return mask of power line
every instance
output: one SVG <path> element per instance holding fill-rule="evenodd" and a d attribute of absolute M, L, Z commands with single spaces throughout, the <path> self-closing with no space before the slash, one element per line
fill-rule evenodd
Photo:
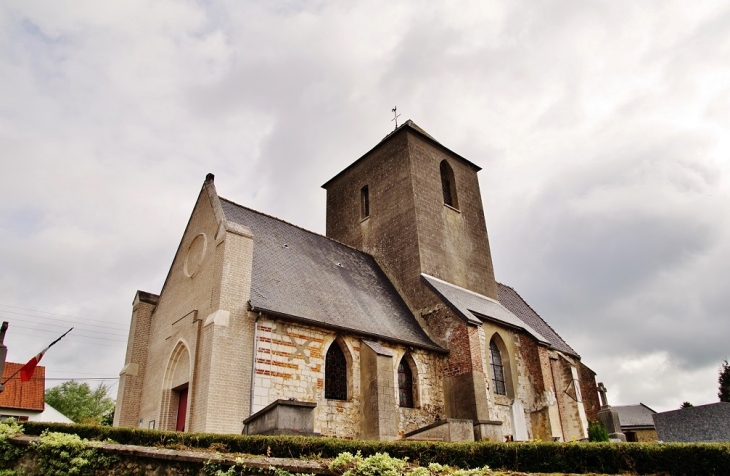
<path fill-rule="evenodd" d="M 75 380 L 117 380 L 121 377 L 112 377 L 108 378 L 102 377 L 85 377 L 81 378 L 73 377 L 51 377 L 53 378 L 45 377 L 37 377 L 33 376 L 30 380 L 50 380 L 57 381 L 62 380 L 66 381 Z M 5 382 L 15 380 L 19 380 L 22 378 L 19 376 L 15 376 L 6 380 Z"/>
<path fill-rule="evenodd" d="M 89 338 L 109 341 L 116 342 L 125 342 L 125 340 L 102 338 L 104 337 L 90 336 L 76 333 L 75 336 L 78 337 L 84 337 Z M 16 325 L 14 325 L 15 328 L 19 328 L 33 330 L 38 332 L 42 332 L 51 333 L 57 334 L 58 332 L 54 330 L 37 329 L 32 327 L 28 327 Z"/>
<path fill-rule="evenodd" d="M 107 329 L 118 330 L 123 331 L 127 329 L 123 328 L 112 327 L 116 325 L 116 324 L 109 323 L 108 325 L 104 326 L 93 324 L 88 324 L 82 321 L 77 321 L 65 319 L 61 319 L 48 317 L 16 312 L 17 311 L 11 311 L 4 309 L 0 309 L 1 312 L 14 314 L 24 316 L 41 319 L 49 320 L 55 322 L 66 322 L 72 324 L 82 326 L 97 327 Z"/>
<path fill-rule="evenodd" d="M 33 324 L 39 326 L 48 326 L 62 328 L 67 328 L 66 325 L 51 324 L 34 322 L 25 320 L 20 320 L 16 318 L 10 318 L 1 314 L 0 313 L 0 318 L 7 319 L 12 325 L 11 329 L 15 327 L 23 327 L 14 323 L 16 322 L 20 322 L 28 324 Z M 98 333 L 98 334 L 114 336 L 119 337 L 126 337 L 125 335 L 107 332 L 99 331 L 88 329 L 79 329 L 85 332 Z"/>
<path fill-rule="evenodd" d="M 66 339 L 65 342 L 70 342 L 83 344 L 88 345 L 93 345 L 107 347 L 115 347 L 120 348 L 126 346 L 120 345 L 102 344 L 91 342 L 74 340 L 70 339 Z M 37 338 L 39 336 L 32 334 L 28 334 L 20 332 L 14 332 L 13 335 L 19 335 L 33 337 Z"/>
<path fill-rule="evenodd" d="M 69 370 L 53 370 L 46 367 L 46 374 L 51 373 L 49 372 L 59 373 L 57 372 L 65 373 L 69 373 L 87 375 L 95 375 L 95 373 L 84 372 L 80 372 Z"/>
<path fill-rule="evenodd" d="M 32 309 L 9 305 L 1 303 L 0 302 L 0 306 L 7 307 L 15 309 L 19 309 L 27 311 L 35 312 L 64 317 L 68 317 L 74 319 L 79 319 L 83 321 L 90 321 L 103 323 L 108 324 L 106 321 L 90 319 L 83 318 L 76 316 L 72 316 L 68 315 L 60 314 L 44 311 Z"/>

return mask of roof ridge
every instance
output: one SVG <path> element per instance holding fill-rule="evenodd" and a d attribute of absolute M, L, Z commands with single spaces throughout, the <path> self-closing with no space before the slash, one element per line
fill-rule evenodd
<path fill-rule="evenodd" d="M 539 313 L 528 303 L 524 299 L 514 288 L 508 285 L 498 282 L 497 284 L 508 288 L 513 291 L 522 302 L 533 312 L 556 334 L 569 348 L 575 352 L 575 355 L 580 355 L 572 347 Z"/>
<path fill-rule="evenodd" d="M 268 218 L 275 220 L 284 224 L 308 233 L 328 240 L 342 246 L 363 254 L 375 259 L 372 255 L 366 252 L 327 236 L 307 229 L 282 219 L 240 204 L 229 199 L 223 197 L 219 195 L 218 198 L 239 207 Z"/>

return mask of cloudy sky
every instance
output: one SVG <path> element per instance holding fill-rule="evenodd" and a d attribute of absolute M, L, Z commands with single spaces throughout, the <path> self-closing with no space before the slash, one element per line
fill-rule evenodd
<path fill-rule="evenodd" d="M 717 368 L 730 354 L 730 277 L 730 217 L 730 5 L 725 1 L 468 1 L 452 3 L 400 1 L 139 1 L 4 1 L 0 8 L 0 317 L 12 325 L 6 339 L 10 361 L 24 362 L 72 324 L 77 328 L 43 358 L 49 378 L 114 378 L 122 368 L 132 300 L 137 289 L 158 293 L 206 173 L 213 172 L 220 195 L 323 234 L 325 225 L 325 193 L 319 186 L 372 147 L 393 128 L 392 106 L 447 146 L 482 167 L 480 178 L 497 279 L 514 287 L 578 352 L 608 388 L 611 404 L 644 403 L 659 411 L 677 408 L 685 399 L 697 405 L 717 401 Z"/>

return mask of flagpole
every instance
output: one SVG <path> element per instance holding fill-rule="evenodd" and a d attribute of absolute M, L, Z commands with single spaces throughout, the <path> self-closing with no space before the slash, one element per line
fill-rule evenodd
<path fill-rule="evenodd" d="M 48 349 L 59 341 L 75 328 L 72 327 L 62 335 L 60 337 L 55 340 L 42 351 L 42 353 L 45 353 Z M 22 366 L 16 370 L 13 374 L 0 384 L 0 385 L 4 385 L 11 379 L 21 371 L 25 366 Z"/>

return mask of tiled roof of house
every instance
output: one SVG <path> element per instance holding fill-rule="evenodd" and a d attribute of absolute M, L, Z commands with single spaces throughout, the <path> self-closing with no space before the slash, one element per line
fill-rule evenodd
<path fill-rule="evenodd" d="M 622 429 L 654 428 L 654 423 L 653 416 L 656 412 L 644 404 L 640 404 L 638 405 L 632 405 L 612 406 L 611 408 L 618 413 Z"/>
<path fill-rule="evenodd" d="M 698 406 L 654 414 L 653 417 L 659 440 L 667 442 L 730 442 L 730 402 L 719 402 L 711 404 Z"/>
<path fill-rule="evenodd" d="M 254 310 L 259 310 L 324 327 L 352 331 L 364 336 L 370 336 L 423 348 L 445 351 L 430 340 L 372 256 L 325 237 L 221 198 L 221 203 L 226 219 L 247 227 L 254 236 L 251 305 Z"/>
<path fill-rule="evenodd" d="M 19 373 L 5 383 L 3 392 L 0 392 L 0 408 L 9 408 L 36 411 L 44 411 L 45 375 L 45 367 L 41 366 L 37 366 L 33 376 L 28 382 L 22 382 Z M 3 382 L 20 369 L 25 364 L 6 362 L 2 377 Z"/>
<path fill-rule="evenodd" d="M 541 334 L 550 344 L 555 349 L 568 354 L 578 357 L 580 357 L 541 316 L 511 287 L 497 282 L 499 302 L 503 305 L 519 318 L 524 323 Z"/>

